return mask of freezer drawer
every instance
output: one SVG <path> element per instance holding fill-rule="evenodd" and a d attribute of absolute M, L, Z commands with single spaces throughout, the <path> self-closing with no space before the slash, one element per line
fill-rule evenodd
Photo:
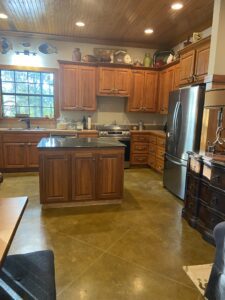
<path fill-rule="evenodd" d="M 164 172 L 163 181 L 164 187 L 165 187 L 171 192 L 183 200 L 184 200 L 185 190 L 186 177 L 187 165 L 187 161 L 177 159 L 166 155 L 165 158 Z"/>

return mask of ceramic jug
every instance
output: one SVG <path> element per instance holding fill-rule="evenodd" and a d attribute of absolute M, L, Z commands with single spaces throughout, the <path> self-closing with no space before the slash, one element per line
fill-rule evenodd
<path fill-rule="evenodd" d="M 77 62 L 81 61 L 81 53 L 79 48 L 74 48 L 72 56 L 72 60 L 73 62 Z"/>

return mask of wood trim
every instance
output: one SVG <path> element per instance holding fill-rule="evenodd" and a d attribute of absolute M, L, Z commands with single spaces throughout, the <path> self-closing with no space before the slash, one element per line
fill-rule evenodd
<path fill-rule="evenodd" d="M 214 75 L 209 75 L 205 76 L 204 81 L 206 84 L 206 88 L 207 92 L 209 90 L 220 88 L 225 88 L 225 75 L 220 75 L 212 74 Z"/>
<path fill-rule="evenodd" d="M 100 67 L 118 68 L 122 68 L 123 69 L 127 68 L 129 69 L 133 69 L 137 71 L 139 70 L 150 71 L 160 71 L 168 68 L 172 66 L 177 65 L 180 61 L 178 58 L 177 60 L 172 62 L 168 64 L 166 64 L 160 67 L 151 67 L 137 66 L 130 64 L 119 64 L 113 63 L 95 62 L 75 62 L 62 60 L 58 60 L 59 65 L 60 64 L 69 65 L 74 65 Z"/>

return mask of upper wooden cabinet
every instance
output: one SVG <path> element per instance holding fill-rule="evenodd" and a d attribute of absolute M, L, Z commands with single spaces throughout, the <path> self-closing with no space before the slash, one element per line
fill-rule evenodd
<path fill-rule="evenodd" d="M 129 96 L 130 94 L 130 87 L 131 71 L 128 69 L 104 67 L 99 67 L 98 70 L 98 95 L 104 95 L 108 96 L 110 95 L 117 96 Z"/>
<path fill-rule="evenodd" d="M 140 112 L 155 112 L 156 110 L 157 93 L 158 81 L 158 72 L 156 71 L 151 71 L 136 70 L 132 71 L 132 85 L 131 96 L 128 101 L 128 111 L 133 112 L 137 111 Z"/>
<path fill-rule="evenodd" d="M 62 110 L 83 110 L 92 111 L 96 110 L 96 67 L 68 64 L 60 64 L 60 85 L 61 107 Z"/>
<path fill-rule="evenodd" d="M 180 51 L 180 85 L 203 82 L 204 80 L 205 75 L 207 75 L 208 71 L 209 56 L 210 46 L 210 39 L 209 37 L 205 39 L 204 39 L 199 42 L 192 44 L 189 46 Z"/>
<path fill-rule="evenodd" d="M 170 67 L 160 72 L 159 83 L 158 106 L 158 111 L 162 114 L 167 114 L 168 112 L 169 93 L 177 88 L 177 72 L 178 68 L 176 64 L 175 66 Z"/>

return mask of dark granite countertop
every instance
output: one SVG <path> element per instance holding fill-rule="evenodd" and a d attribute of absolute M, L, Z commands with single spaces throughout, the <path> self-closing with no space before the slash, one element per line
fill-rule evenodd
<path fill-rule="evenodd" d="M 48 138 L 42 138 L 37 147 L 41 149 L 46 148 L 106 148 L 121 147 L 125 147 L 125 145 L 115 139 L 111 138 L 86 138 L 60 137 L 50 137 Z"/>

